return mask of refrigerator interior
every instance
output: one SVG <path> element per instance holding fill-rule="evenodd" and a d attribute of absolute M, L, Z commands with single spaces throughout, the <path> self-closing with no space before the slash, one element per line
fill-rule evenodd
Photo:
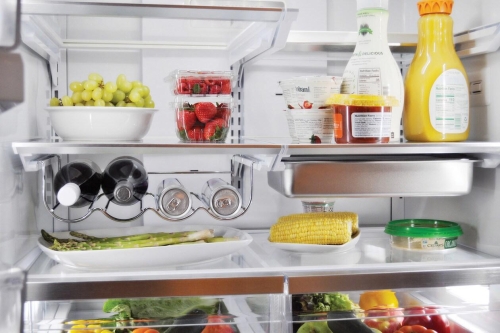
<path fill-rule="evenodd" d="M 63 321 L 108 316 L 101 311 L 103 301 L 108 298 L 173 297 L 198 297 L 222 299 L 240 332 L 293 332 L 304 319 L 292 313 L 292 295 L 334 292 L 347 293 L 355 303 L 364 290 L 394 289 L 402 307 L 419 304 L 440 305 L 453 323 L 453 332 L 491 332 L 498 322 L 500 288 L 497 276 L 500 265 L 497 225 L 499 187 L 496 180 L 500 137 L 496 128 L 498 103 L 493 94 L 498 89 L 494 74 L 500 70 L 499 51 L 461 57 L 471 81 L 481 81 L 483 92 L 471 98 L 471 142 L 479 142 L 479 148 L 458 145 L 432 148 L 437 152 L 450 148 L 483 159 L 482 166 L 474 167 L 471 192 L 466 195 L 454 197 L 335 197 L 335 210 L 358 212 L 362 232 L 354 249 L 338 255 L 334 253 L 303 254 L 283 251 L 267 241 L 269 227 L 281 216 L 302 211 L 301 198 L 288 198 L 268 186 L 268 175 L 273 159 L 287 146 L 287 154 L 301 153 L 311 147 L 291 147 L 284 111 L 285 105 L 278 82 L 289 77 L 311 75 L 341 75 L 354 46 L 355 37 L 350 41 L 351 51 L 337 51 L 335 42 L 328 39 L 356 30 L 356 3 L 350 0 L 286 1 L 286 8 L 297 8 L 283 24 L 277 43 L 282 49 L 260 55 L 254 60 L 248 60 L 267 46 L 277 23 L 216 19 L 166 19 L 154 17 L 101 17 L 53 15 L 23 15 L 23 43 L 13 52 L 21 54 L 24 66 L 24 102 L 0 115 L 0 187 L 4 194 L 0 200 L 0 262 L 28 269 L 28 301 L 25 307 L 25 332 L 60 332 L 71 327 Z M 252 200 L 242 217 L 220 221 L 205 211 L 198 211 L 185 221 L 171 223 L 148 211 L 134 222 L 117 223 L 98 213 L 79 223 L 59 222 L 43 206 L 41 170 L 27 172 L 22 162 L 49 154 L 59 154 L 63 163 L 81 158 L 91 159 L 103 169 L 115 157 L 128 155 L 140 158 L 149 172 L 150 192 L 155 192 L 158 183 L 176 172 L 198 170 L 189 174 L 175 174 L 187 189 L 199 193 L 204 182 L 217 175 L 230 183 L 233 155 L 252 155 L 258 161 L 253 171 Z M 40 228 L 52 232 L 109 228 L 158 227 L 193 225 L 231 227 L 246 231 L 253 239 L 251 244 L 230 254 L 206 263 L 148 268 L 132 267 L 99 270 L 70 268 L 59 264 L 42 253 L 37 246 Z M 90 72 L 98 72 L 108 81 L 122 73 L 149 86 L 159 111 L 145 139 L 147 154 L 140 145 L 125 148 L 112 144 L 98 153 L 92 153 L 93 145 L 55 146 L 41 149 L 29 142 L 35 139 L 49 140 L 55 137 L 45 108 L 50 97 L 67 95 L 69 82 L 84 80 Z M 173 97 L 164 78 L 175 69 L 236 70 L 244 60 L 242 77 L 234 97 L 240 105 L 233 119 L 232 134 L 223 148 L 180 150 L 158 148 L 154 142 L 176 145 Z M 459 222 L 464 231 L 459 248 L 448 254 L 422 254 L 393 250 L 382 227 L 390 220 L 403 218 L 431 218 Z M 480 37 L 462 46 L 466 50 L 497 43 L 500 6 L 495 0 L 456 0 L 452 15 L 457 33 L 489 25 L 494 26 L 492 36 Z M 402 34 L 415 43 L 418 15 L 414 0 L 390 1 L 389 34 Z M 298 35 L 322 31 L 328 43 L 324 49 L 297 40 Z M 138 213 L 138 205 L 129 207 L 111 207 L 109 212 L 123 219 Z M 411 52 L 394 53 L 404 73 L 412 57 Z M 65 41 L 67 49 L 54 44 L 46 26 L 51 26 Z M 84 209 L 56 210 L 65 217 L 76 218 L 86 213 Z M 210 1 L 210 5 L 252 5 L 252 1 Z M 256 143 L 263 150 L 228 145 L 237 142 Z M 167 1 L 160 4 L 203 5 L 201 1 Z M 311 154 L 336 154 L 334 148 L 315 149 Z M 248 204 L 249 171 L 246 167 L 244 183 L 247 193 L 243 201 Z M 28 11 L 34 9 L 37 1 L 23 1 Z M 134 282 L 132 291 L 122 288 L 128 280 Z M 161 281 L 167 281 L 178 288 L 167 288 Z M 192 287 L 198 282 L 207 288 Z M 416 147 L 421 155 L 426 147 Z M 47 200 L 54 200 L 49 190 Z"/>

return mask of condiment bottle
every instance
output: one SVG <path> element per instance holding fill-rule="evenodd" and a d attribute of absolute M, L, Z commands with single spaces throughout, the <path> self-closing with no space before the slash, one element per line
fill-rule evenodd
<path fill-rule="evenodd" d="M 469 85 L 467 76 L 463 66 L 455 51 L 453 37 L 453 21 L 450 16 L 454 1 L 418 1 L 418 7 L 421 17 L 418 23 L 418 33 L 419 37 L 416 52 L 408 71 L 405 82 L 405 94 L 406 98 L 404 106 L 403 124 L 405 139 L 412 141 L 462 141 L 467 139 L 469 132 Z"/>
<path fill-rule="evenodd" d="M 400 142 L 400 130 L 404 99 L 404 86 L 401 71 L 389 48 L 387 30 L 389 14 L 388 9 L 388 0 L 357 0 L 357 21 L 359 29 L 358 38 L 355 49 L 344 71 L 341 89 L 342 94 L 374 95 L 395 96 L 400 103 L 392 108 L 390 135 L 390 142 Z"/>

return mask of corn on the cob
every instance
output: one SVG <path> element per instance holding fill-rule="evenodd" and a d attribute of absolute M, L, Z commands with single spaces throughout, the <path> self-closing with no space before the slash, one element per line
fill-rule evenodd
<path fill-rule="evenodd" d="M 353 232 L 353 225 L 357 223 L 357 214 L 353 213 L 333 212 L 327 212 L 323 213 L 314 213 L 296 214 L 280 217 L 277 222 L 271 227 L 269 239 L 272 242 L 315 244 L 325 245 L 329 244 L 336 245 L 344 244 L 351 240 Z"/>

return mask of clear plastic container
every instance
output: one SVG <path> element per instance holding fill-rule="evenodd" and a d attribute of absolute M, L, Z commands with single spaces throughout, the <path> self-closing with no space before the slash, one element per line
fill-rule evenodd
<path fill-rule="evenodd" d="M 179 139 L 184 142 L 224 142 L 229 131 L 231 114 L 233 109 L 232 97 L 207 97 L 203 98 L 178 96 L 173 105 L 176 117 L 176 133 Z"/>
<path fill-rule="evenodd" d="M 463 234 L 461 227 L 457 223 L 453 222 L 439 220 L 419 219 L 405 219 L 392 221 L 388 223 L 385 229 L 385 233 L 391 235 L 391 244 L 393 248 L 416 251 L 439 251 L 450 250 L 456 248 L 458 237 Z"/>
<path fill-rule="evenodd" d="M 334 137 L 336 143 L 387 143 L 391 140 L 392 107 L 400 104 L 395 97 L 390 96 L 345 94 L 336 94 L 328 99 L 327 103 L 332 106 L 334 113 Z"/>
<path fill-rule="evenodd" d="M 302 201 L 302 204 L 304 213 L 317 212 L 333 212 L 334 210 L 334 205 L 335 201 L 326 201 L 320 200 L 322 201 L 316 200 L 318 201 Z"/>
<path fill-rule="evenodd" d="M 206 71 L 184 70 L 175 70 L 169 74 L 165 81 L 170 81 L 171 89 L 175 95 L 181 95 L 206 96 L 209 95 L 230 95 L 232 91 L 233 75 L 231 71 Z"/>

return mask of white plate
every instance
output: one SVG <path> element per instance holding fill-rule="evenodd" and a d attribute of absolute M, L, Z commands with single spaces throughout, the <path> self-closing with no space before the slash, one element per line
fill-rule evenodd
<path fill-rule="evenodd" d="M 282 243 L 272 242 L 268 241 L 269 244 L 274 247 L 282 250 L 287 251 L 299 253 L 316 253 L 339 252 L 344 252 L 351 249 L 355 247 L 360 237 L 360 230 L 349 242 L 341 245 L 324 245 L 308 244 L 286 243 Z"/>
<path fill-rule="evenodd" d="M 213 229 L 216 236 L 235 237 L 240 239 L 234 241 L 210 243 L 200 243 L 185 245 L 176 245 L 142 248 L 84 251 L 56 251 L 49 249 L 50 245 L 41 236 L 38 240 L 38 244 L 42 251 L 52 259 L 64 265 L 80 268 L 100 269 L 133 268 L 182 265 L 196 263 L 213 260 L 232 253 L 250 244 L 252 237 L 247 233 L 237 229 L 226 227 L 199 225 L 186 225 L 184 226 L 152 227 L 140 227 L 105 229 L 84 230 L 80 231 L 96 237 L 109 237 L 129 235 L 152 232 L 171 232 L 192 230 Z M 57 238 L 71 238 L 68 232 L 50 233 Z"/>
<path fill-rule="evenodd" d="M 66 141 L 137 141 L 142 139 L 148 132 L 150 128 L 154 114 L 159 110 L 150 108 L 108 107 L 93 107 L 87 106 L 79 107 L 75 106 L 71 107 L 63 107 L 47 107 L 52 126 L 57 134 Z"/>

